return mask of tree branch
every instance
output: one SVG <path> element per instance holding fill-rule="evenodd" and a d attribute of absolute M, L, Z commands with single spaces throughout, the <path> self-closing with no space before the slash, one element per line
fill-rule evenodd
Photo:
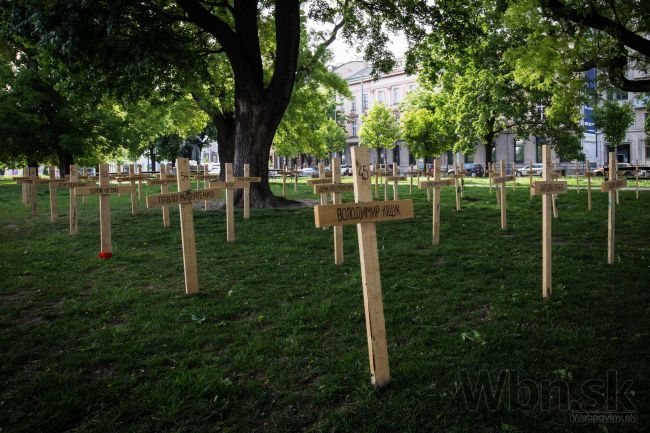
<path fill-rule="evenodd" d="M 580 11 L 567 5 L 560 0 L 541 0 L 541 5 L 556 18 L 562 19 L 603 31 L 626 46 L 646 56 L 650 56 L 650 41 L 628 29 L 624 26 L 602 15 L 593 9 L 588 11 Z"/>

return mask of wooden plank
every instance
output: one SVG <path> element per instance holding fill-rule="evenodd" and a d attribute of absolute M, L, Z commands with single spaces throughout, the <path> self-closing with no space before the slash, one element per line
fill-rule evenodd
<path fill-rule="evenodd" d="M 261 177 L 250 177 L 250 164 L 246 163 L 243 168 L 244 177 L 235 177 L 235 181 L 254 182 L 261 182 Z M 250 219 L 250 185 L 247 185 L 244 189 L 244 216 L 243 214 L 244 219 Z"/>
<path fill-rule="evenodd" d="M 357 224 L 357 232 L 364 303 L 364 307 L 371 378 L 371 383 L 377 387 L 381 387 L 388 384 L 390 380 L 389 360 L 384 316 L 377 242 L 376 227 L 373 223 Z M 357 147 L 351 147 L 355 199 L 358 205 L 364 206 L 368 202 L 372 202 L 372 196 L 370 176 L 369 152 L 367 148 Z M 337 204 L 331 206 L 342 206 Z"/>
<path fill-rule="evenodd" d="M 535 181 L 533 185 L 534 195 L 555 194 L 568 192 L 568 185 L 566 181 Z"/>
<path fill-rule="evenodd" d="M 331 179 L 321 178 L 315 178 L 311 179 L 307 179 L 306 181 L 308 186 L 312 186 L 324 184 L 329 184 L 331 183 Z"/>
<path fill-rule="evenodd" d="M 434 187 L 432 197 L 433 202 L 432 205 L 432 241 L 433 245 L 438 245 L 440 242 L 440 187 L 447 186 L 455 183 L 455 179 L 450 179 L 440 180 L 441 172 L 441 161 L 439 157 L 434 159 L 434 180 L 421 182 L 422 183 L 434 184 L 433 187 Z M 448 185 L 442 185 L 445 181 Z"/>
<path fill-rule="evenodd" d="M 50 218 L 52 223 L 56 222 L 58 214 L 57 197 L 57 189 L 54 183 L 56 183 L 56 167 L 50 165 L 49 170 L 49 181 L 50 179 L 49 187 L 50 211 Z"/>
<path fill-rule="evenodd" d="M 225 205 L 226 203 L 227 242 L 233 242 L 235 239 L 234 209 L 234 188 L 228 187 L 226 190 Z M 233 163 L 225 163 L 225 180 L 227 185 L 229 182 L 233 182 Z M 244 187 L 247 185 L 244 183 Z"/>
<path fill-rule="evenodd" d="M 77 190 L 93 189 L 101 191 L 96 194 L 101 194 L 99 199 L 100 203 L 100 258 L 108 258 L 112 257 L 112 244 L 111 221 L 111 209 L 110 194 L 119 191 L 119 187 L 110 187 L 109 168 L 109 164 L 100 164 L 99 169 L 99 188 L 75 188 L 74 193 L 78 195 Z"/>
<path fill-rule="evenodd" d="M 504 230 L 507 228 L 507 217 L 506 194 L 506 183 L 511 176 L 505 176 L 505 161 L 501 159 L 500 164 L 500 176 L 492 179 L 499 185 L 500 189 L 501 223 L 501 229 Z M 505 180 L 499 180 L 503 178 Z"/>
<path fill-rule="evenodd" d="M 542 196 L 542 295 L 544 299 L 548 299 L 551 295 L 552 291 L 552 206 L 553 196 L 548 194 Z M 552 179 L 552 170 L 551 149 L 551 145 L 543 144 L 542 149 L 543 173 L 543 181 L 550 182 Z"/>
<path fill-rule="evenodd" d="M 326 174 L 324 168 L 324 164 L 321 162 L 318 163 L 319 177 L 322 181 L 323 180 L 327 181 L 331 183 L 331 178 L 329 179 L 326 178 Z M 328 201 L 327 198 L 327 194 L 325 193 L 321 193 L 320 196 L 320 204 L 322 205 L 326 205 Z"/>
<path fill-rule="evenodd" d="M 333 193 L 352 192 L 354 189 L 354 185 L 351 183 L 328 183 L 322 184 L 314 185 L 314 194 L 329 193 Z M 340 178 L 340 174 L 338 177 Z"/>
<path fill-rule="evenodd" d="M 198 273 L 196 255 L 196 247 L 195 234 L 193 220 L 193 211 L 191 202 L 179 202 L 179 207 L 181 231 L 185 283 L 185 290 L 186 294 L 193 294 L 199 292 L 198 279 Z M 177 169 L 177 182 L 179 191 L 187 191 L 191 190 L 191 184 L 189 164 L 189 160 L 185 158 L 178 158 L 176 163 Z"/>
<path fill-rule="evenodd" d="M 162 218 L 164 227 L 170 227 L 170 215 L 168 206 L 162 206 Z M 160 180 L 168 181 L 168 169 L 167 165 L 163 164 L 160 168 Z M 161 194 L 165 194 L 169 193 L 169 184 L 165 182 L 160 184 L 161 188 Z"/>
<path fill-rule="evenodd" d="M 30 175 L 32 179 L 32 182 L 30 190 L 31 194 L 31 202 L 32 206 L 31 213 L 32 211 L 32 216 L 36 216 L 37 214 L 38 199 L 37 190 L 38 189 L 37 184 L 42 182 L 38 181 L 38 167 L 30 167 Z"/>
<path fill-rule="evenodd" d="M 606 181 L 601 184 L 601 191 L 608 191 L 608 264 L 613 265 L 615 258 L 615 235 L 616 205 L 617 205 L 616 194 L 617 168 L 616 151 L 609 151 L 609 163 L 610 167 L 609 174 L 609 187 L 604 186 Z"/>
<path fill-rule="evenodd" d="M 136 215 L 138 211 L 137 206 L 137 194 L 135 180 L 135 164 L 129 164 L 129 173 L 131 188 L 131 205 L 132 215 Z"/>
<path fill-rule="evenodd" d="M 412 200 L 392 201 L 376 201 L 365 203 L 348 203 L 336 205 L 316 205 L 314 209 L 316 227 L 329 227 L 339 225 L 359 224 L 414 218 L 413 204 Z"/>
<path fill-rule="evenodd" d="M 432 180 L 425 180 L 420 182 L 420 189 L 429 188 L 436 188 L 445 187 L 449 186 L 454 185 L 455 181 L 453 178 L 446 178 L 448 179 Z M 435 170 L 435 165 L 434 167 L 434 172 Z"/>
<path fill-rule="evenodd" d="M 76 181 L 72 182 L 73 181 L 69 181 L 67 182 L 59 182 L 51 183 L 57 188 L 64 188 L 62 189 L 71 188 L 76 188 L 93 186 L 93 183 Z M 72 174 L 70 177 L 72 178 Z"/>
<path fill-rule="evenodd" d="M 229 181 L 209 181 L 208 186 L 209 189 L 244 189 L 249 187 L 250 183 L 246 181 L 239 181 L 231 180 Z"/>
<path fill-rule="evenodd" d="M 208 200 L 215 200 L 221 198 L 221 191 L 218 189 L 211 189 L 192 190 L 153 195 L 146 196 L 146 202 L 147 208 L 155 208 L 177 204 L 190 204 L 194 202 L 198 202 Z"/>
<path fill-rule="evenodd" d="M 606 192 L 618 190 L 618 189 L 627 187 L 627 179 L 616 179 L 612 180 L 604 181 L 601 184 L 600 191 L 602 192 Z M 610 178 L 611 180 L 611 175 Z"/>
<path fill-rule="evenodd" d="M 342 187 L 349 188 L 345 190 L 354 190 L 354 185 L 349 183 L 345 184 L 341 184 L 340 161 L 338 158 L 332 158 L 331 164 L 333 176 L 332 181 L 333 183 L 329 185 L 316 185 L 315 188 L 318 194 L 318 189 L 330 187 L 325 193 L 332 193 L 332 203 L 335 205 L 342 203 L 341 195 Z M 333 228 L 334 246 L 334 259 L 335 265 L 341 265 L 344 261 L 343 238 L 343 226 L 336 226 Z"/>
<path fill-rule="evenodd" d="M 77 166 L 73 164 L 74 165 L 70 165 L 70 173 L 69 182 L 59 184 L 56 186 L 70 189 L 69 190 L 69 232 L 71 235 L 78 234 L 78 207 L 77 198 L 74 192 L 74 188 L 82 182 L 78 182 L 78 173 Z"/>
<path fill-rule="evenodd" d="M 108 194 L 125 193 L 131 192 L 133 189 L 129 186 L 101 186 L 101 182 L 99 187 L 75 187 L 74 190 L 75 194 L 79 196 L 100 195 Z M 106 184 L 108 185 L 108 181 Z"/>
<path fill-rule="evenodd" d="M 142 165 L 138 163 L 137 168 L 138 179 L 137 194 L 138 200 L 141 200 L 142 188 L 142 182 L 143 178 L 142 173 Z"/>

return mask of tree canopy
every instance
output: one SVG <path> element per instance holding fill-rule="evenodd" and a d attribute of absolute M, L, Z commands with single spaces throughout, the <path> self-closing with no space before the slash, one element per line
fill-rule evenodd
<path fill-rule="evenodd" d="M 400 135 L 400 128 L 398 122 L 391 111 L 381 103 L 377 103 L 366 114 L 362 116 L 362 124 L 359 133 L 360 140 L 359 145 L 377 150 L 393 148 Z"/>
<path fill-rule="evenodd" d="M 593 113 L 593 117 L 596 123 L 597 127 L 603 131 L 606 140 L 610 147 L 615 148 L 619 146 L 625 138 L 628 129 L 632 124 L 634 120 L 634 112 L 630 105 L 626 103 L 621 104 L 615 101 L 607 100 L 600 105 L 594 108 Z"/>

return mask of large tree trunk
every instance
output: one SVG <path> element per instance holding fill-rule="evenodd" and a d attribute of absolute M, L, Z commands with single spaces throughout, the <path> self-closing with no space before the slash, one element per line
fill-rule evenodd
<path fill-rule="evenodd" d="M 58 153 L 60 174 L 62 177 L 70 174 L 70 165 L 74 163 L 74 155 L 62 151 Z"/>
<path fill-rule="evenodd" d="M 155 148 L 152 144 L 150 147 L 149 145 L 149 151 L 150 167 L 150 171 L 155 171 L 156 169 L 156 161 Z"/>
<path fill-rule="evenodd" d="M 213 115 L 213 122 L 216 128 L 217 132 L 218 151 L 220 168 L 220 179 L 225 181 L 225 162 L 234 162 L 235 148 L 235 124 L 234 113 L 223 113 L 219 112 L 217 115 Z"/>
<path fill-rule="evenodd" d="M 496 118 L 492 117 L 493 118 L 488 119 L 488 130 L 489 132 L 485 135 L 484 139 L 485 143 L 486 161 L 486 170 L 487 168 L 487 163 L 492 163 L 492 152 L 494 148 L 494 141 L 496 134 L 494 130 L 494 126 L 496 122 Z"/>

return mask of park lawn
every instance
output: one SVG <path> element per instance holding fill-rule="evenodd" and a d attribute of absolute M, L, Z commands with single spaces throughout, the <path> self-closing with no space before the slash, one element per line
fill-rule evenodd
<path fill-rule="evenodd" d="M 617 214 L 617 261 L 607 266 L 607 197 L 595 191 L 593 212 L 586 213 L 586 193 L 570 192 L 558 198 L 559 219 L 554 220 L 554 293 L 550 302 L 541 299 L 541 198 L 529 199 L 528 188 L 508 189 L 508 231 L 499 229 L 499 209 L 486 188 L 467 188 L 460 213 L 454 210 L 453 187 L 442 190 L 441 245 L 431 246 L 431 206 L 423 190 L 414 190 L 416 219 L 377 224 L 377 229 L 392 383 L 378 392 L 370 384 L 356 229 L 345 227 L 345 263 L 337 268 L 332 261 L 332 230 L 315 229 L 311 207 L 253 210 L 251 220 L 243 221 L 241 208 L 236 211 L 236 242 L 226 245 L 225 211 L 194 211 L 201 293 L 184 296 L 178 210 L 171 210 L 172 228 L 163 229 L 159 208 L 131 216 L 128 195 L 113 199 L 113 259 L 96 259 L 99 247 L 98 200 L 95 196 L 79 207 L 79 235 L 72 237 L 67 232 L 67 191 L 59 191 L 59 221 L 50 224 L 47 187 L 39 188 L 39 215 L 33 218 L 22 204 L 19 186 L 0 184 L 0 432 L 92 431 L 97 432 L 293 432 L 443 432 L 642 431 L 649 421 L 650 297 L 648 229 L 650 225 L 650 193 L 644 191 L 637 202 L 633 192 L 622 192 Z M 620 384 L 631 380 L 627 393 L 640 420 L 624 424 L 576 424 L 542 384 L 566 384 L 573 407 L 587 401 L 580 388 L 587 380 L 603 380 L 615 370 Z M 511 382 L 495 406 L 466 401 L 462 379 L 488 373 L 494 382 L 507 371 Z M 527 381 L 542 389 L 544 403 L 507 394 Z M 303 183 L 297 192 L 288 184 L 288 198 L 317 200 Z M 400 198 L 408 198 L 408 186 L 402 185 Z"/>

